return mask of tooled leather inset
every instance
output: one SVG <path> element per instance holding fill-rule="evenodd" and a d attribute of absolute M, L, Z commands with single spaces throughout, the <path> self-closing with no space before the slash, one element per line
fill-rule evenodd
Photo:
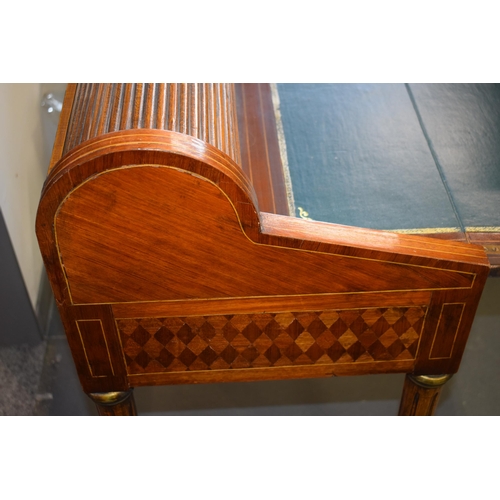
<path fill-rule="evenodd" d="M 117 319 L 128 374 L 286 366 L 371 362 L 415 359 L 425 314 L 425 307 L 393 307 L 349 310 L 334 310 L 318 312 L 297 312 L 132 319 Z"/>

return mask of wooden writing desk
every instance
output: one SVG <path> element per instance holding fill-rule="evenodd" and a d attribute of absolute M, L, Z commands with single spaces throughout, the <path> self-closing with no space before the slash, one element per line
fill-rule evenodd
<path fill-rule="evenodd" d="M 131 389 L 135 386 L 407 372 L 399 414 L 432 414 L 441 386 L 458 368 L 490 265 L 482 247 L 471 244 L 306 220 L 288 215 L 289 204 L 274 115 L 268 111 L 271 88 L 259 85 L 199 84 L 81 84 L 68 87 L 49 172 L 41 197 L 37 220 L 38 239 L 83 389 L 96 403 L 101 414 L 135 414 Z"/>

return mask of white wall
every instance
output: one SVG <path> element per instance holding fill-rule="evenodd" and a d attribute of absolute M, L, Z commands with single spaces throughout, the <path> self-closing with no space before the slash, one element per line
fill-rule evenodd
<path fill-rule="evenodd" d="M 43 128 L 43 123 L 41 103 L 43 86 L 39 84 L 0 84 L 0 205 L 31 301 L 35 309 L 43 265 L 36 238 L 34 222 L 41 189 L 46 175 L 49 153 L 46 143 L 47 127 Z"/>

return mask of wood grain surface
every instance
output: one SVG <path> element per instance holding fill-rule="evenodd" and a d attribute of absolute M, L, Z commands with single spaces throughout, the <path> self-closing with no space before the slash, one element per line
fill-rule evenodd
<path fill-rule="evenodd" d="M 294 215 L 290 214 L 282 162 L 280 154 L 276 125 L 270 86 L 266 84 L 235 84 L 241 155 L 241 166 L 250 180 L 258 198 L 260 209 L 265 212 L 287 215 Z"/>

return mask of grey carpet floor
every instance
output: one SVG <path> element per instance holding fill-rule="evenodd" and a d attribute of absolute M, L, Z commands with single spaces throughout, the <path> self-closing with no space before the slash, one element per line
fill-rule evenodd
<path fill-rule="evenodd" d="M 38 388 L 41 376 L 47 343 L 46 341 L 42 341 L 34 345 L 26 344 L 0 348 L 0 415 L 33 415 L 37 401 L 43 396 L 38 393 Z"/>

